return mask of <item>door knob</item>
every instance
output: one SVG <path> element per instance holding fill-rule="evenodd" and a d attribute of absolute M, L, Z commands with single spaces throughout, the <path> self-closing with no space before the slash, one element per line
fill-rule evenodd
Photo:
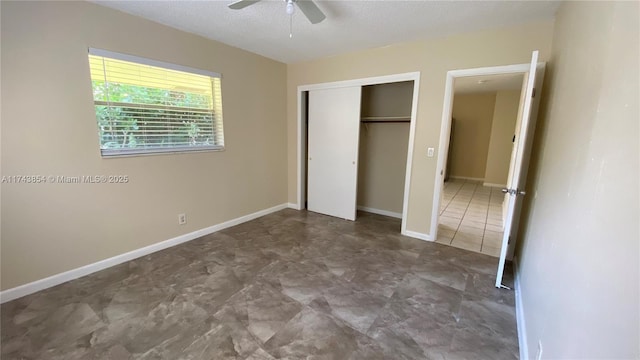
<path fill-rule="evenodd" d="M 501 190 L 502 193 L 514 195 L 519 195 L 523 196 L 526 195 L 526 191 L 517 189 L 513 189 L 503 188 Z"/>

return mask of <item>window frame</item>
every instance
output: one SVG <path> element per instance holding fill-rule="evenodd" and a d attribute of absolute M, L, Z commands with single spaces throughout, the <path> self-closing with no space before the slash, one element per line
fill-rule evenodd
<path fill-rule="evenodd" d="M 155 67 L 213 78 L 217 78 L 219 83 L 218 89 L 212 89 L 213 113 L 212 125 L 214 132 L 219 128 L 220 133 L 213 136 L 217 137 L 221 137 L 220 144 L 208 145 L 175 145 L 164 147 L 134 148 L 122 148 L 104 149 L 100 140 L 101 132 L 95 109 L 97 101 L 92 90 L 92 97 L 96 124 L 98 127 L 98 145 L 102 158 L 110 158 L 153 155 L 198 152 L 225 151 L 224 130 L 224 125 L 222 107 L 222 74 L 215 72 L 191 67 L 122 53 L 101 49 L 88 47 L 88 55 L 97 56 L 117 60 L 124 61 L 135 64 L 151 66 Z M 90 74 L 90 80 L 93 88 L 93 79 Z M 219 105 L 215 104 L 219 101 Z"/>

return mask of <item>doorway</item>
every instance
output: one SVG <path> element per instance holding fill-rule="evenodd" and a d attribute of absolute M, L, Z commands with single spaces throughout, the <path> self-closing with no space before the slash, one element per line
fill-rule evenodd
<path fill-rule="evenodd" d="M 406 149 L 406 164 L 403 169 L 404 173 L 404 184 L 402 193 L 402 212 L 398 215 L 402 218 L 401 233 L 406 233 L 406 217 L 410 185 L 410 174 L 412 163 L 412 152 L 414 141 L 417 108 L 419 93 L 419 84 L 420 72 L 409 73 L 328 83 L 316 84 L 299 86 L 297 90 L 298 107 L 297 111 L 298 121 L 298 163 L 297 184 L 298 191 L 296 208 L 301 209 L 307 208 L 308 193 L 309 157 L 309 140 L 307 136 L 309 131 L 308 124 L 310 104 L 311 100 L 309 94 L 316 92 L 328 91 L 332 92 L 337 89 L 372 86 L 405 82 L 411 82 L 412 88 L 410 114 L 402 114 L 402 120 L 394 116 L 386 116 L 380 117 L 370 116 L 366 119 L 357 119 L 370 122 L 362 126 L 377 126 L 383 121 L 408 123 L 409 130 L 408 143 Z M 355 197 L 353 197 L 353 209 L 357 206 Z M 352 189 L 353 191 L 357 191 L 357 182 Z M 351 201 L 351 193 L 347 198 Z"/>
<path fill-rule="evenodd" d="M 500 256 L 504 227 L 504 211 L 505 196 L 501 191 L 507 184 L 515 137 L 516 124 L 523 95 L 524 73 L 494 75 L 472 76 L 454 79 L 453 105 L 444 181 L 438 219 L 438 236 L 436 242 L 496 257 Z"/>
<path fill-rule="evenodd" d="M 437 168 L 434 190 L 434 195 L 431 224 L 431 235 L 437 239 L 439 210 L 442 201 L 444 182 L 444 169 L 447 163 L 447 150 L 449 146 L 454 90 L 454 81 L 458 78 L 465 78 L 473 76 L 513 74 L 525 74 L 526 81 L 522 84 L 524 90 L 517 121 L 507 183 L 507 187 L 501 190 L 505 193 L 505 201 L 504 234 L 502 239 L 496 277 L 496 288 L 506 287 L 501 283 L 506 259 L 512 259 L 515 246 L 515 237 L 518 227 L 520 211 L 522 204 L 522 197 L 526 195 L 525 187 L 531 149 L 540 98 L 539 91 L 536 97 L 536 86 L 542 87 L 545 67 L 545 63 L 538 63 L 538 51 L 533 51 L 530 63 L 504 66 L 461 70 L 448 71 L 445 86 L 445 93 Z"/>

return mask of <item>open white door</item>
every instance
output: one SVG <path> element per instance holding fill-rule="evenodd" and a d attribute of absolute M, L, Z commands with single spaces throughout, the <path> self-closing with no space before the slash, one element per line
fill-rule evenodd
<path fill-rule="evenodd" d="M 544 71 L 544 64 L 538 64 L 538 51 L 534 51 L 532 57 L 528 74 L 521 118 L 516 130 L 515 145 L 515 153 L 510 168 L 510 180 L 503 192 L 508 193 L 507 204 L 504 231 L 495 285 L 498 288 L 503 287 L 502 281 L 510 240 L 515 238 L 517 234 L 522 198 L 525 194 L 526 179 L 537 114 Z"/>
<path fill-rule="evenodd" d="M 349 220 L 355 220 L 356 216 L 357 175 L 361 100 L 361 86 L 316 90 L 309 91 L 308 114 L 308 185 L 307 206 L 308 210 Z"/>

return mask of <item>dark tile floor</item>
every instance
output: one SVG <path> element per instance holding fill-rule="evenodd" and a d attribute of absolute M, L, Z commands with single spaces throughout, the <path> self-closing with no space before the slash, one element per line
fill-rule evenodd
<path fill-rule="evenodd" d="M 497 258 L 435 243 L 431 243 L 400 236 L 400 220 L 364 213 L 354 223 L 303 211 L 285 210 L 237 226 L 4 304 L 1 308 L 1 359 L 442 359 L 513 359 L 518 357 L 518 351 L 513 292 L 493 288 Z"/>

